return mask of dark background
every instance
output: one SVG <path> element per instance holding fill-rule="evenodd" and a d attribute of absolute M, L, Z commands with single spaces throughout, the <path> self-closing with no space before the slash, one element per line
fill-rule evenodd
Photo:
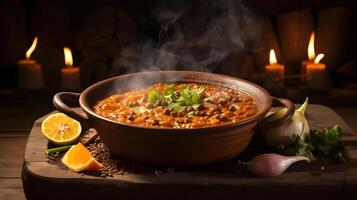
<path fill-rule="evenodd" d="M 104 78 L 129 72 L 143 70 L 143 68 L 134 68 L 129 65 L 117 67 L 113 70 L 116 60 L 120 61 L 124 50 L 131 45 L 138 45 L 139 51 L 134 56 L 139 57 L 146 53 L 140 51 L 148 42 L 157 49 L 174 35 L 176 25 L 181 27 L 185 35 L 193 26 L 185 26 L 197 22 L 197 26 L 207 27 L 200 19 L 207 19 L 207 24 L 211 23 L 212 19 L 220 14 L 219 8 L 210 6 L 216 1 L 173 1 L 145 0 L 117 1 L 113 0 L 91 1 L 79 0 L 75 1 L 63 0 L 48 1 L 44 0 L 1 0 L 0 5 L 0 66 L 1 71 L 0 87 L 4 89 L 17 89 L 17 66 L 16 61 L 24 58 L 24 54 L 31 44 L 35 35 L 39 36 L 39 44 L 32 56 L 41 64 L 45 83 L 46 90 L 56 91 L 60 90 L 60 70 L 64 65 L 62 49 L 66 45 L 72 48 L 75 64 L 81 68 L 82 83 L 84 88 L 89 85 Z M 278 59 L 287 66 L 287 75 L 294 75 L 298 73 L 300 59 L 287 57 L 295 52 L 287 52 L 285 43 L 289 43 L 290 38 L 283 38 L 284 34 L 281 19 L 294 12 L 300 14 L 307 11 L 311 13 L 313 29 L 318 28 L 319 16 L 320 12 L 327 9 L 342 8 L 342 19 L 347 25 L 343 24 L 342 28 L 331 25 L 330 30 L 342 29 L 334 44 L 341 44 L 337 53 L 337 60 L 327 64 L 332 81 L 332 88 L 349 88 L 353 90 L 357 87 L 356 80 L 357 73 L 356 60 L 357 34 L 356 11 L 356 2 L 351 0 L 338 1 L 332 0 L 301 0 L 291 1 L 275 0 L 269 1 L 259 0 L 244 1 L 240 6 L 249 11 L 249 16 L 260 16 L 251 23 L 243 23 L 239 28 L 251 30 L 257 30 L 253 37 L 243 40 L 245 46 L 237 53 L 231 51 L 224 57 L 205 66 L 205 70 L 246 78 L 254 81 L 254 75 L 263 72 L 263 65 L 268 63 L 268 49 L 277 45 Z M 253 45 L 255 40 L 261 40 L 267 35 L 265 27 L 258 28 L 261 19 L 270 21 L 278 43 L 274 45 L 262 43 L 257 47 Z M 169 10 L 176 12 L 188 8 L 176 21 L 167 25 L 158 17 L 161 12 Z M 106 40 L 113 33 L 103 33 L 105 38 L 104 51 L 99 44 L 93 44 L 93 48 L 88 46 L 99 41 L 96 37 L 112 27 L 112 13 L 121 12 L 115 15 L 115 39 Z M 208 49 L 200 46 L 189 50 L 200 55 Z M 304 50 L 299 50 L 306 55 L 307 41 L 304 37 L 301 42 Z M 319 49 L 318 40 L 315 46 L 317 54 L 327 49 Z M 98 52 L 106 58 L 96 60 L 92 58 L 98 56 Z M 295 87 L 299 82 L 291 82 L 287 87 Z M 299 36 L 291 35 L 292 40 L 300 40 Z M 335 49 L 337 47 L 326 45 L 322 48 Z M 237 66 L 244 66 L 241 70 L 232 69 Z M 178 65 L 174 69 L 187 69 Z M 114 40 L 118 43 L 113 46 L 106 43 L 113 44 Z M 199 27 L 192 32 L 200 32 Z M 310 31 L 306 31 L 306 36 L 310 36 Z M 266 56 L 266 60 L 256 58 Z M 323 61 L 329 62 L 327 55 Z M 305 21 L 300 21 L 300 25 L 304 25 Z M 332 10 L 331 15 L 333 20 L 334 13 Z M 328 30 L 324 34 L 330 34 Z M 249 36 L 249 32 L 243 33 Z"/>

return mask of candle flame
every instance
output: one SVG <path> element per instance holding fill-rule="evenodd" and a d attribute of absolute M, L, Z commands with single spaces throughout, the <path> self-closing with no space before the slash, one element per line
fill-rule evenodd
<path fill-rule="evenodd" d="M 310 61 L 313 61 L 315 58 L 315 50 L 314 46 L 315 36 L 314 32 L 312 32 L 310 38 L 308 46 L 308 57 Z"/>
<path fill-rule="evenodd" d="M 317 56 L 316 57 L 314 61 L 315 64 L 319 63 L 324 56 L 324 54 L 320 54 Z"/>
<path fill-rule="evenodd" d="M 64 50 L 65 61 L 65 65 L 68 67 L 72 67 L 73 63 L 73 59 L 72 54 L 70 48 L 66 47 L 64 47 L 63 52 Z"/>
<path fill-rule="evenodd" d="M 26 52 L 26 58 L 29 59 L 30 59 L 31 54 L 32 54 L 35 49 L 37 45 L 38 39 L 38 37 L 36 36 L 33 41 L 32 45 L 30 47 Z"/>
<path fill-rule="evenodd" d="M 269 61 L 271 65 L 273 64 L 277 64 L 277 60 L 275 54 L 275 52 L 272 48 L 270 51 L 269 57 Z"/>

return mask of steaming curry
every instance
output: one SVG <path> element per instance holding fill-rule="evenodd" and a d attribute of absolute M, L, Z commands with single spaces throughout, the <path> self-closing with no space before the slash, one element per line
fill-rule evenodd
<path fill-rule="evenodd" d="M 256 114 L 257 110 L 256 102 L 248 95 L 229 88 L 208 84 L 186 83 L 165 84 L 158 83 L 146 88 L 138 89 L 123 93 L 116 94 L 98 102 L 94 108 L 95 113 L 112 120 L 123 123 L 148 127 L 167 128 L 193 128 L 219 126 L 238 122 L 248 118 Z"/>

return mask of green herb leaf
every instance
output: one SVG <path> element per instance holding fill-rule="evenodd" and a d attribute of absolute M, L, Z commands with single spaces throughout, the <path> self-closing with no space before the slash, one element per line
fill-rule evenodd
<path fill-rule="evenodd" d="M 194 105 L 200 104 L 201 103 L 201 99 L 199 95 L 192 95 L 191 100 L 192 100 L 191 104 Z"/>
<path fill-rule="evenodd" d="M 180 96 L 177 100 L 177 101 L 182 102 L 183 105 L 187 106 L 191 106 L 196 105 L 201 103 L 201 99 L 200 94 L 204 91 L 204 87 L 202 86 L 195 88 L 191 88 L 187 85 L 186 85 L 182 87 L 181 88 L 180 92 Z"/>
<path fill-rule="evenodd" d="M 336 125 L 334 126 L 329 128 L 325 128 L 320 132 L 313 131 L 313 134 L 309 134 L 311 135 L 311 141 L 314 146 L 316 152 L 323 155 L 329 155 L 330 152 L 333 148 L 335 144 L 339 141 L 342 136 L 342 130 L 340 126 Z"/>
<path fill-rule="evenodd" d="M 172 84 L 168 85 L 165 85 L 165 88 L 163 93 L 163 97 L 166 102 L 166 103 L 170 103 L 174 101 L 177 97 L 176 97 L 174 88 Z"/>
<path fill-rule="evenodd" d="M 173 109 L 177 111 L 184 111 L 186 107 L 187 106 L 182 105 L 181 102 L 176 102 L 168 104 L 168 106 L 166 106 L 170 109 Z"/>
<path fill-rule="evenodd" d="M 48 149 L 45 151 L 46 155 L 58 152 L 61 152 L 66 151 L 72 147 L 72 145 L 66 145 L 68 146 L 63 146 L 54 148 Z"/>
<path fill-rule="evenodd" d="M 343 146 L 340 140 L 342 136 L 342 129 L 339 125 L 335 125 L 329 128 L 325 128 L 319 132 L 313 130 L 306 136 L 304 140 L 296 135 L 294 137 L 291 143 L 284 148 L 284 153 L 288 155 L 300 155 L 307 156 L 311 160 L 315 159 L 315 155 L 319 155 L 328 156 L 334 158 L 338 163 L 342 163 L 346 162 L 346 157 Z"/>
<path fill-rule="evenodd" d="M 295 155 L 300 156 L 305 156 L 309 158 L 309 160 L 315 160 L 315 158 L 312 152 L 313 148 L 311 144 L 312 143 L 306 142 L 299 136 L 298 135 L 294 135 L 294 139 L 293 140 L 289 145 L 285 147 L 285 151 L 284 149 L 285 154 L 293 156 Z"/>
<path fill-rule="evenodd" d="M 153 89 L 148 92 L 148 101 L 150 102 L 154 102 L 158 100 L 162 100 L 166 103 L 168 108 L 173 109 L 180 111 L 182 111 L 186 108 L 192 106 L 199 105 L 202 101 L 200 95 L 204 90 L 205 89 L 203 86 L 195 87 L 192 86 L 187 84 L 183 84 L 179 89 L 175 91 L 174 84 L 169 84 L 171 85 L 166 85 L 164 86 L 164 90 L 161 92 L 157 90 Z"/>
<path fill-rule="evenodd" d="M 165 97 L 166 95 L 170 95 L 170 96 L 174 95 L 174 89 L 173 84 L 169 84 L 171 85 L 165 85 L 164 93 Z"/>
<path fill-rule="evenodd" d="M 151 90 L 148 92 L 148 100 L 149 102 L 153 102 L 162 98 L 162 97 L 159 91 L 157 90 L 153 90 L 155 89 Z"/>
<path fill-rule="evenodd" d="M 186 116 L 190 117 L 190 118 L 195 116 L 194 113 L 194 111 L 192 111 L 186 114 L 188 115 Z"/>

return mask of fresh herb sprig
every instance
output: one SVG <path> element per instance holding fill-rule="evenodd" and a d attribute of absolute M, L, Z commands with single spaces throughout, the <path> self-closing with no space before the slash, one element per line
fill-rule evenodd
<path fill-rule="evenodd" d="M 165 89 L 161 92 L 155 89 L 150 90 L 148 93 L 148 102 L 154 102 L 159 100 L 164 102 L 167 106 L 167 108 L 176 110 L 181 111 L 188 107 L 193 107 L 202 103 L 201 94 L 204 90 L 203 86 L 194 87 L 190 85 L 184 84 L 179 89 L 175 91 L 173 85 L 165 85 Z"/>
<path fill-rule="evenodd" d="M 45 154 L 48 155 L 53 153 L 66 151 L 72 147 L 72 145 L 66 145 L 68 146 L 63 146 L 49 149 L 45 150 Z"/>
<path fill-rule="evenodd" d="M 310 160 L 314 160 L 317 158 L 314 156 L 319 155 L 328 156 L 334 158 L 338 163 L 342 163 L 346 162 L 346 157 L 344 151 L 343 145 L 340 140 L 342 136 L 342 129 L 339 125 L 335 125 L 329 128 L 325 128 L 320 131 L 313 130 L 303 139 L 299 136 L 295 134 L 293 141 L 288 145 L 284 147 L 284 153 L 288 155 L 300 155 L 308 157 Z"/>

